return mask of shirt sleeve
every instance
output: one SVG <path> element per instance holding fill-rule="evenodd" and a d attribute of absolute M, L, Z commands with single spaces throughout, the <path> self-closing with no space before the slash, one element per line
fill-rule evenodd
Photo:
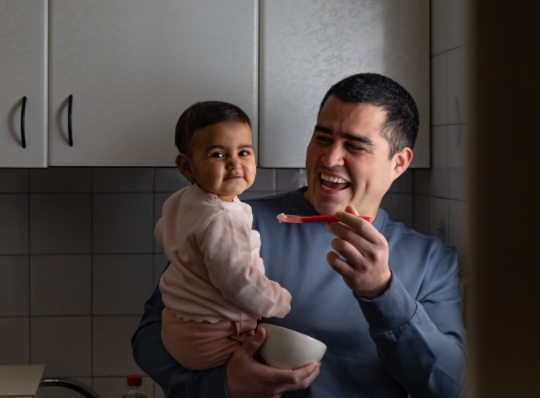
<path fill-rule="evenodd" d="M 167 398 L 175 397 L 184 398 L 206 397 L 227 398 L 225 365 L 204 371 L 191 371 L 184 368 L 170 356 L 164 347 L 161 338 L 161 313 L 164 307 L 159 288 L 157 286 L 150 298 L 145 304 L 144 312 L 139 326 L 132 338 L 133 356 L 137 365 L 155 381 L 161 386 Z"/>
<path fill-rule="evenodd" d="M 461 299 L 458 260 L 454 250 L 453 255 L 448 255 L 438 271 L 438 275 L 427 293 L 416 301 L 411 297 L 394 273 L 389 287 L 383 295 L 373 300 L 365 300 L 355 295 L 370 327 L 370 334 L 376 345 L 379 358 L 385 368 L 412 396 L 445 398 L 446 397 L 460 397 L 463 393 L 465 370 L 465 332 L 463 327 L 460 306 Z"/>
<path fill-rule="evenodd" d="M 222 213 L 210 220 L 199 237 L 198 244 L 204 257 L 204 262 L 207 269 L 211 283 L 230 301 L 253 314 L 267 318 L 272 317 L 283 318 L 290 310 L 291 294 L 276 282 L 269 280 L 262 271 L 265 267 L 259 264 L 262 260 L 258 252 L 252 253 L 251 246 L 251 230 L 245 222 L 228 213 Z"/>

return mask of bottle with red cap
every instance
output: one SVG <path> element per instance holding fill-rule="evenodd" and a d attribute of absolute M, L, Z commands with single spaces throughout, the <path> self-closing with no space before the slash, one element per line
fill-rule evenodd
<path fill-rule="evenodd" d="M 121 398 L 147 398 L 147 396 L 142 388 L 142 376 L 138 375 L 128 375 L 127 378 L 128 392 Z"/>

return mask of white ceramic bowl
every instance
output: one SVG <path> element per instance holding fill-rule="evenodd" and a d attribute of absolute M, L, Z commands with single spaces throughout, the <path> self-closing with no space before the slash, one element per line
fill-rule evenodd
<path fill-rule="evenodd" d="M 282 327 L 265 323 L 261 323 L 258 327 L 262 327 L 267 331 L 267 336 L 265 341 L 259 352 L 264 362 L 273 367 L 281 369 L 296 369 L 306 365 L 314 361 L 319 362 L 322 358 L 327 348 L 325 344 L 318 340 L 304 334 Z"/>

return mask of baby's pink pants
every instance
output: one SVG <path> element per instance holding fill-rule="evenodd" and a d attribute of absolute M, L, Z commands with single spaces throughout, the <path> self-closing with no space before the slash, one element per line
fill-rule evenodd
<path fill-rule="evenodd" d="M 244 343 L 242 342 L 253 336 L 257 323 L 256 319 L 248 320 L 239 322 L 235 321 L 219 321 L 215 323 L 188 321 L 178 317 L 166 306 L 162 313 L 162 340 L 167 351 L 185 368 L 193 370 L 203 370 L 219 366 L 228 361 L 234 351 Z"/>

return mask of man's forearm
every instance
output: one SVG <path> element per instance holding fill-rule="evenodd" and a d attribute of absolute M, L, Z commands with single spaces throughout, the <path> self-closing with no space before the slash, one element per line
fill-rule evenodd
<path fill-rule="evenodd" d="M 370 301 L 357 298 L 370 326 L 370 334 L 375 342 L 380 360 L 387 371 L 414 396 L 437 397 L 458 397 L 462 391 L 465 371 L 464 333 L 459 323 L 459 313 L 440 308 L 440 311 L 447 311 L 448 325 L 439 325 L 440 329 L 432 321 L 421 304 L 413 300 L 408 294 L 397 278 L 393 278 L 389 290 L 378 299 Z"/>

